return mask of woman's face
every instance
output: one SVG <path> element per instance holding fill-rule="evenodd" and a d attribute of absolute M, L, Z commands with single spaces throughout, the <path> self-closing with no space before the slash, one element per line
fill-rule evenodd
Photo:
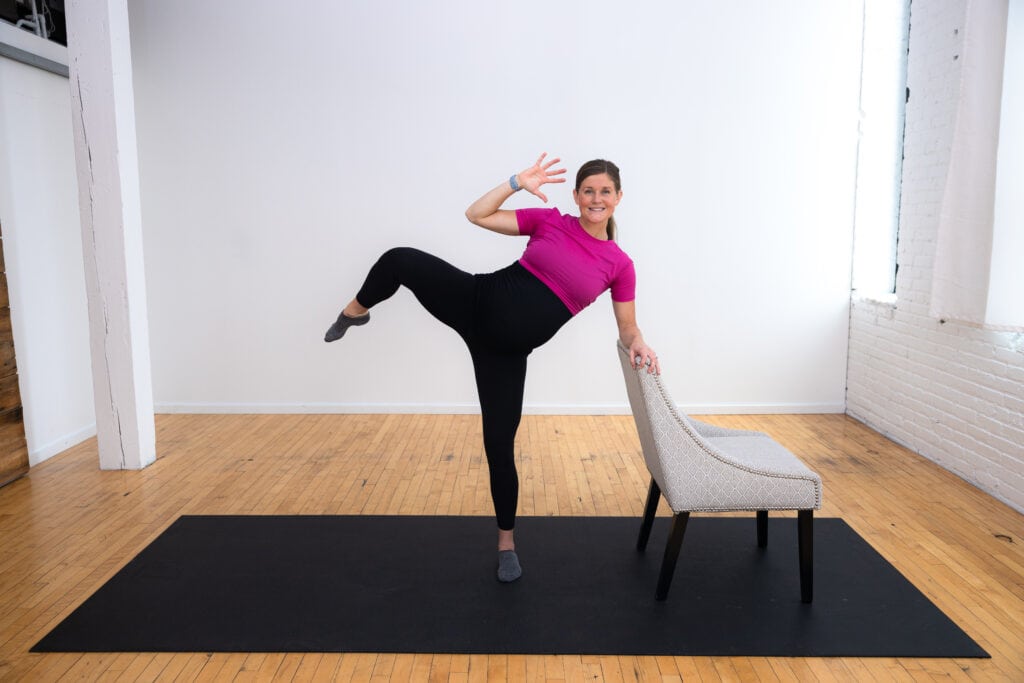
<path fill-rule="evenodd" d="M 622 193 L 616 189 L 613 179 L 607 174 L 603 173 L 589 176 L 583 180 L 578 190 L 573 191 L 574 200 L 580 210 L 580 218 L 583 223 L 597 226 L 606 223 L 613 214 L 616 207 L 621 199 Z"/>

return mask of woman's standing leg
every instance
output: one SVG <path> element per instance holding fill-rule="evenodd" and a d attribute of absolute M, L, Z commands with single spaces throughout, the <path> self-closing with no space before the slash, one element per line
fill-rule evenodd
<path fill-rule="evenodd" d="M 512 581 L 520 577 L 521 572 L 516 555 L 513 534 L 517 509 L 519 484 L 515 461 L 515 437 L 521 420 L 527 361 L 527 355 L 502 353 L 483 348 L 471 346 L 471 350 L 482 416 L 484 446 L 490 478 L 490 488 L 498 526 L 499 580 Z"/>
<path fill-rule="evenodd" d="M 518 498 L 518 476 L 515 463 L 515 438 L 521 419 L 528 356 L 533 349 L 547 341 L 571 316 L 570 311 L 549 288 L 516 262 L 507 268 L 479 278 L 478 303 L 474 337 L 470 347 L 473 358 L 483 421 L 484 442 L 490 474 L 491 491 L 498 523 L 499 579 L 505 581 L 516 580 L 521 574 L 513 535 Z"/>

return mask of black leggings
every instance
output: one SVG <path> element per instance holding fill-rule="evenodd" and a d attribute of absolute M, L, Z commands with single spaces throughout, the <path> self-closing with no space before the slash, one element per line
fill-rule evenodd
<path fill-rule="evenodd" d="M 472 357 L 483 422 L 483 438 L 490 476 L 490 487 L 499 529 L 508 530 L 514 527 L 518 496 L 518 479 L 514 457 L 514 440 L 521 418 L 527 359 L 530 352 L 550 339 L 572 316 L 570 311 L 548 287 L 517 262 L 494 273 L 479 275 L 469 274 L 430 254 L 411 248 L 397 248 L 385 252 L 371 269 L 356 298 L 363 307 L 370 308 L 394 295 L 400 286 L 406 286 L 433 316 L 456 331 L 465 341 Z"/>

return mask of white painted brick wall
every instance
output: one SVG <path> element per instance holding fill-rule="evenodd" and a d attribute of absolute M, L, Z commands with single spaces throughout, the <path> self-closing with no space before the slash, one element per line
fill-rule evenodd
<path fill-rule="evenodd" d="M 953 323 L 942 323 L 928 316 L 932 265 L 942 190 L 950 154 L 960 65 L 966 0 L 932 0 L 912 3 L 908 69 L 909 100 L 907 104 L 896 296 L 894 306 L 856 299 L 852 307 L 846 412 L 887 436 L 943 466 L 1024 513 L 1024 334 L 992 332 Z"/>

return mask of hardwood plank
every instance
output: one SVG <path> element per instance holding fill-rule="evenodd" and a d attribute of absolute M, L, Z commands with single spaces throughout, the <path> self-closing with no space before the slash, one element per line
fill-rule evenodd
<path fill-rule="evenodd" d="M 453 658 L 451 655 L 434 655 L 432 658 L 429 676 L 430 683 L 441 683 L 450 680 L 452 673 L 451 666 Z"/>
<path fill-rule="evenodd" d="M 179 655 L 182 662 L 181 668 L 173 673 L 173 677 L 169 677 L 164 680 L 183 681 L 191 681 L 196 679 L 212 655 L 205 653 L 196 653 L 189 655 L 185 654 Z"/>
<path fill-rule="evenodd" d="M 13 367 L 9 364 L 13 363 L 13 331 L 9 306 L 0 307 L 0 348 L 5 348 L 10 347 L 10 351 L 6 351 L 0 354 L 0 374 L 5 375 L 9 374 L 13 371 Z"/>
<path fill-rule="evenodd" d="M 0 489 L 24 476 L 29 470 L 28 451 L 24 427 L 23 416 L 17 384 L 17 375 L 11 375 L 3 380 L 7 386 L 5 395 L 0 398 L 4 405 L 0 417 Z"/>
<path fill-rule="evenodd" d="M 312 679 L 319 666 L 324 655 L 319 653 L 310 653 L 303 656 L 293 675 L 292 680 L 297 681 L 308 681 Z"/>

